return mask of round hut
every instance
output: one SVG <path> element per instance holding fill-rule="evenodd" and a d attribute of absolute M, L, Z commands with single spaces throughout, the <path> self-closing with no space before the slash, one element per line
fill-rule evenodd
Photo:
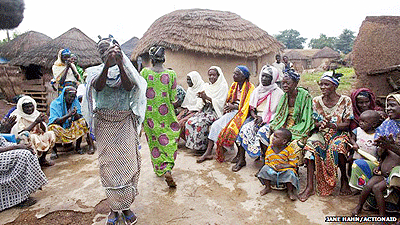
<path fill-rule="evenodd" d="M 284 45 L 271 36 L 265 31 L 261 29 L 252 23 L 231 12 L 202 9 L 188 9 L 186 10 L 177 10 L 163 16 L 156 20 L 145 33 L 137 45 L 132 54 L 131 60 L 134 61 L 140 56 L 144 66 L 150 66 L 148 51 L 153 45 L 163 45 L 166 49 L 166 61 L 165 66 L 176 71 L 178 78 L 178 84 L 187 87 L 186 80 L 186 74 L 194 70 L 198 71 L 206 82 L 208 78 L 207 72 L 209 67 L 215 65 L 221 67 L 228 82 L 233 82 L 232 73 L 235 67 L 240 64 L 245 65 L 249 68 L 252 74 L 251 81 L 258 85 L 258 73 L 262 66 L 267 63 L 273 63 L 275 55 L 283 49 Z"/>
<path fill-rule="evenodd" d="M 400 90 L 400 44 L 400 16 L 368 16 L 363 22 L 354 43 L 352 54 L 352 61 L 358 80 L 357 87 L 367 87 L 374 91 L 379 96 L 383 97 L 391 92 Z"/>

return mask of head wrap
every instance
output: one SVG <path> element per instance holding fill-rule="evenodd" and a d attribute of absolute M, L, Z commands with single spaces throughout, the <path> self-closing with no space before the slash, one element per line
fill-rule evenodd
<path fill-rule="evenodd" d="M 196 71 L 191 72 L 186 75 L 192 80 L 193 85 L 192 87 L 188 87 L 186 94 L 181 106 L 182 108 L 186 108 L 191 111 L 198 111 L 202 109 L 196 107 L 197 101 L 197 93 L 203 91 L 205 82 L 202 79 L 201 75 Z"/>
<path fill-rule="evenodd" d="M 282 95 L 283 95 L 283 91 L 280 89 L 276 83 L 279 74 L 278 70 L 274 67 L 269 65 L 262 66 L 259 76 L 259 85 L 255 88 L 251 94 L 249 106 L 253 109 L 257 108 L 261 103 L 268 99 L 270 99 L 262 116 L 263 122 L 267 123 L 272 120 L 277 106 Z M 261 82 L 261 78 L 263 74 L 268 74 L 272 76 L 271 84 L 267 86 L 263 86 Z"/>
<path fill-rule="evenodd" d="M 115 46 L 120 46 L 118 42 L 116 41 L 112 35 L 108 35 L 110 36 L 107 38 L 102 38 L 99 36 L 100 39 L 98 43 L 97 42 L 97 47 L 101 57 L 104 62 L 105 60 L 105 54 L 107 51 L 108 50 Z"/>
<path fill-rule="evenodd" d="M 380 107 L 376 106 L 376 99 L 375 95 L 370 89 L 366 88 L 361 88 L 356 90 L 351 93 L 350 97 L 352 101 L 352 106 L 354 118 L 353 119 L 350 123 L 350 129 L 352 130 L 358 127 L 359 125 L 359 118 L 361 114 L 360 110 L 358 109 L 357 102 L 357 96 L 361 95 L 369 98 L 370 102 L 370 109 L 373 110 L 382 110 Z"/>
<path fill-rule="evenodd" d="M 248 80 L 249 76 L 250 78 L 250 73 L 248 68 L 246 66 L 240 65 L 236 67 L 238 68 L 238 69 L 242 71 L 242 72 Z"/>
<path fill-rule="evenodd" d="M 29 122 L 29 123 L 33 123 L 40 114 L 40 113 L 37 109 L 37 104 L 35 100 L 29 96 L 22 96 L 18 101 L 16 110 L 12 112 L 10 116 L 16 116 L 16 124 L 12 127 L 11 132 L 13 134 L 17 136 L 20 131 L 26 128 L 26 126 L 23 120 L 25 120 Z M 23 104 L 27 104 L 25 103 L 32 103 L 34 107 L 34 110 L 32 114 L 27 114 L 23 112 Z"/>
<path fill-rule="evenodd" d="M 295 71 L 296 70 L 291 69 L 287 70 L 285 73 L 284 71 L 284 75 L 289 77 L 293 80 L 297 82 L 300 80 L 300 74 L 299 74 Z"/>
<path fill-rule="evenodd" d="M 67 55 L 71 55 L 71 51 L 67 48 L 65 50 L 64 48 L 61 52 L 61 54 L 62 56 Z"/>
<path fill-rule="evenodd" d="M 165 54 L 164 49 L 165 51 L 164 47 L 160 46 L 155 46 L 157 47 L 151 47 L 149 50 L 149 52 L 150 58 L 158 61 L 165 61 Z"/>
<path fill-rule="evenodd" d="M 340 81 L 340 77 L 344 75 L 340 73 L 336 73 L 333 71 L 328 71 L 324 73 L 320 79 L 321 80 L 327 80 L 331 82 L 337 86 L 338 86 Z"/>
<path fill-rule="evenodd" d="M 400 94 L 389 94 L 386 98 L 386 106 L 385 107 L 387 108 L 388 99 L 390 98 L 394 98 L 400 106 Z"/>

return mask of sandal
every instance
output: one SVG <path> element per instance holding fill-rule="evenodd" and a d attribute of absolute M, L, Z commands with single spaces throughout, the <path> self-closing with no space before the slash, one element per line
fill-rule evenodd
<path fill-rule="evenodd" d="M 123 212 L 122 214 L 123 216 L 127 225 L 133 225 L 137 223 L 137 216 L 133 213 L 132 215 L 128 216 L 126 216 Z M 134 218 L 134 221 L 133 221 L 129 223 L 128 221 L 130 221 L 132 219 Z"/>
<path fill-rule="evenodd" d="M 86 152 L 91 155 L 95 153 L 95 148 L 92 146 L 90 146 L 88 151 Z"/>
<path fill-rule="evenodd" d="M 119 216 L 117 216 L 113 218 L 108 218 L 106 222 L 106 225 L 116 225 L 119 219 Z M 109 217 L 111 214 L 110 212 L 110 214 Z"/>

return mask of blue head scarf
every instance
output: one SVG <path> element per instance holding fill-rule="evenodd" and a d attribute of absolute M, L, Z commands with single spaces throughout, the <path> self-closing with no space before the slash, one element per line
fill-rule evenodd
<path fill-rule="evenodd" d="M 67 48 L 65 49 L 63 49 L 61 53 L 62 57 L 64 55 L 71 55 L 71 51 Z"/>
<path fill-rule="evenodd" d="M 50 112 L 49 125 L 53 123 L 54 123 L 55 120 L 64 116 L 68 113 L 68 111 L 65 100 L 65 91 L 74 87 L 68 86 L 66 86 L 62 91 L 62 92 L 56 99 L 51 102 L 50 107 Z M 75 98 L 70 108 L 71 111 L 74 107 L 78 110 L 77 111 L 78 114 L 82 114 L 81 111 L 81 107 L 77 97 Z M 71 124 L 67 119 L 62 126 L 64 128 L 68 128 L 72 125 Z"/>
<path fill-rule="evenodd" d="M 240 69 L 247 79 L 249 78 L 250 74 L 249 70 L 246 66 L 240 65 L 236 67 L 239 69 Z"/>

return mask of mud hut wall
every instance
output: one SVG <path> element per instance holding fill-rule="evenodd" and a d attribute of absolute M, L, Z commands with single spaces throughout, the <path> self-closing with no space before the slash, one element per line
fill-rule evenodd
<path fill-rule="evenodd" d="M 377 75 L 369 76 L 371 75 L 359 74 L 357 77 L 358 83 L 357 81 L 356 88 L 358 88 L 365 87 L 371 89 L 378 97 L 381 96 L 386 96 L 390 93 L 394 91 L 394 90 L 391 85 L 387 82 L 387 77 L 391 77 L 396 84 L 400 86 L 400 71 L 393 71 L 385 73 L 384 73 Z"/>
<path fill-rule="evenodd" d="M 292 59 L 290 60 L 293 64 L 293 66 L 296 71 L 300 73 L 305 69 L 307 68 L 307 60 L 305 59 Z"/>
<path fill-rule="evenodd" d="M 339 59 L 337 58 L 316 58 L 312 59 L 312 68 L 317 68 L 321 66 L 321 65 L 327 63 L 325 62 L 333 60 L 335 59 Z"/>
<path fill-rule="evenodd" d="M 196 71 L 200 73 L 204 81 L 208 83 L 208 69 L 212 66 L 219 66 L 222 70 L 229 86 L 232 84 L 233 80 L 232 74 L 237 65 L 246 65 L 249 69 L 251 73 L 251 77 L 250 80 L 253 84 L 258 85 L 258 75 L 262 66 L 266 64 L 272 64 L 274 61 L 275 53 L 271 53 L 257 59 L 248 59 L 240 57 L 228 56 L 219 56 L 203 54 L 190 51 L 171 51 L 170 49 L 166 49 L 165 53 L 166 61 L 164 65 L 167 68 L 172 68 L 177 74 L 177 83 L 186 89 L 188 88 L 186 78 L 187 74 L 192 71 Z M 150 67 L 151 65 L 150 61 L 144 57 L 143 62 L 144 67 Z"/>
<path fill-rule="evenodd" d="M 7 64 L 2 64 L 4 65 L 0 65 L 0 90 L 2 97 L 4 97 L 7 101 L 11 101 L 11 100 L 14 96 L 22 93 L 23 91 L 23 82 L 25 78 L 25 76 L 20 68 L 16 66 L 11 66 Z"/>

